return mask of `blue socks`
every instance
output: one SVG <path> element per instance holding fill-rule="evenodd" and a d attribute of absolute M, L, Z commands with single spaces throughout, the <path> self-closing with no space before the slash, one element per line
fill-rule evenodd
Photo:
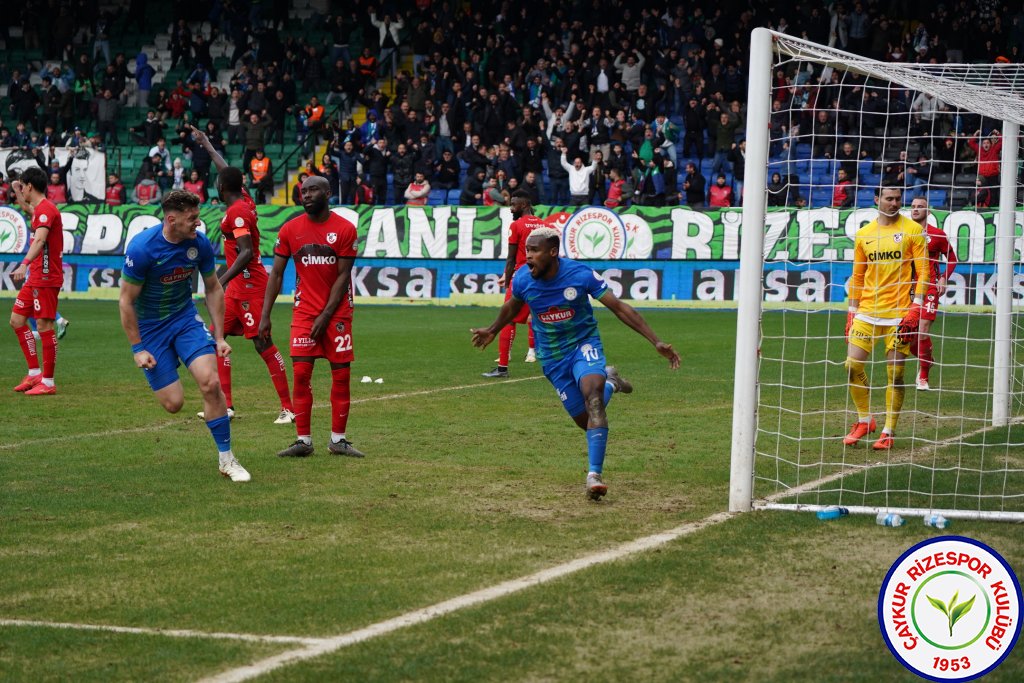
<path fill-rule="evenodd" d="M 608 427 L 602 428 L 592 428 L 586 430 L 588 445 L 589 472 L 601 473 L 606 451 L 608 436 Z"/>
<path fill-rule="evenodd" d="M 220 453 L 226 453 L 231 451 L 230 416 L 226 415 L 206 422 L 208 427 Z"/>

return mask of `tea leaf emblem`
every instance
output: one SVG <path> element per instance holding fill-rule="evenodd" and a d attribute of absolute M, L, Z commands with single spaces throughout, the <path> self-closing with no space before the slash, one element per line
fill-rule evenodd
<path fill-rule="evenodd" d="M 949 601 L 948 605 L 939 599 L 926 595 L 929 602 L 937 609 L 947 616 L 948 627 L 949 635 L 952 636 L 953 626 L 964 616 L 970 611 L 974 604 L 977 596 L 972 596 L 970 599 L 958 604 L 957 601 L 959 594 L 957 590 Z"/>

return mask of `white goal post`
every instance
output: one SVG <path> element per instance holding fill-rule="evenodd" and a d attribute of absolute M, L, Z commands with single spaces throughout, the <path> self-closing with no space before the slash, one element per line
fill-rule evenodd
<path fill-rule="evenodd" d="M 906 516 L 939 513 L 949 518 L 1024 521 L 1024 320 L 1021 313 L 1022 285 L 1018 168 L 1019 126 L 1024 123 L 1024 66 L 1013 64 L 897 64 L 880 62 L 758 27 L 752 33 L 746 123 L 746 157 L 743 195 L 729 509 L 735 512 L 763 509 L 814 510 L 838 503 L 854 513 L 896 512 Z M 869 441 L 852 448 L 841 443 L 852 411 L 845 368 L 845 288 L 855 229 L 873 218 L 870 202 L 884 168 L 910 162 L 908 149 L 922 156 L 921 168 L 930 168 L 949 137 L 957 148 L 948 173 L 931 172 L 931 181 L 912 186 L 945 220 L 951 242 L 972 255 L 960 267 L 963 302 L 950 290 L 933 325 L 937 379 L 933 391 L 916 391 L 909 380 L 895 449 L 872 452 Z M 819 273 L 828 293 L 814 303 L 787 301 L 766 305 L 766 273 L 774 269 L 790 274 Z M 962 127 L 975 120 L 998 125 L 1002 145 L 997 186 L 991 174 L 978 176 L 960 146 L 985 140 Z M 844 140 L 855 148 L 853 166 L 863 171 L 850 187 L 857 202 L 842 212 L 831 202 Z M 788 197 L 809 194 L 807 208 L 785 208 L 793 226 L 822 221 L 829 224 L 819 232 L 783 227 L 768 182 L 786 182 Z M 884 343 L 871 352 L 872 410 L 878 416 L 885 387 Z M 944 106 L 935 118 L 903 104 L 923 94 L 923 101 Z M 834 105 L 814 98 L 827 88 L 843 94 Z M 861 122 L 858 130 L 843 130 L 829 118 Z M 776 248 L 780 228 L 793 249 Z M 869 108 L 880 92 L 890 108 Z M 913 356 L 906 361 L 908 378 L 917 366 Z M 788 116 L 789 125 L 780 127 L 772 116 Z M 850 110 L 859 97 L 864 109 Z M 801 222 L 799 212 L 815 212 Z"/>

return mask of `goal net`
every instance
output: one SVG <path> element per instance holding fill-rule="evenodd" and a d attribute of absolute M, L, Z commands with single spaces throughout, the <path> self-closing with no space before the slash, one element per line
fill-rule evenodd
<path fill-rule="evenodd" d="M 752 42 L 739 299 L 730 509 L 812 509 L 839 504 L 855 513 L 896 512 L 906 515 L 939 513 L 951 518 L 1024 520 L 1024 292 L 1017 129 L 1024 118 L 1024 69 L 1019 65 L 921 65 L 878 62 L 759 28 Z M 958 261 L 938 298 L 938 311 L 929 331 L 932 361 L 926 390 L 916 383 L 928 355 L 915 338 L 900 381 L 890 379 L 885 340 L 878 340 L 864 366 L 877 430 L 850 446 L 843 440 L 858 418 L 846 365 L 847 280 L 851 279 L 855 232 L 877 216 L 876 193 L 880 185 L 900 185 L 906 217 L 914 198 L 927 202 L 930 224 L 943 232 Z M 887 392 L 895 403 L 904 394 L 892 449 L 874 450 L 887 418 Z M 944 275 L 949 267 L 943 258 L 937 271 Z"/>

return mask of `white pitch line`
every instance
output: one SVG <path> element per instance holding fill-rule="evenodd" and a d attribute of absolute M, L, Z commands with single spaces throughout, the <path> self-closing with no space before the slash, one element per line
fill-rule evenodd
<path fill-rule="evenodd" d="M 664 545 L 685 536 L 726 521 L 735 515 L 721 511 L 701 520 L 684 524 L 670 530 L 624 543 L 614 548 L 582 557 L 526 576 L 511 580 L 392 618 L 349 633 L 325 639 L 257 661 L 251 664 L 233 669 L 202 679 L 199 683 L 239 683 L 291 664 L 332 653 L 336 651 L 406 627 L 427 622 L 459 610 L 489 602 L 538 585 L 552 581 L 593 566 L 610 562 Z"/>
<path fill-rule="evenodd" d="M 177 629 L 146 628 L 96 624 L 87 624 L 0 618 L 0 626 L 37 627 L 73 630 L 82 630 L 121 633 L 137 635 L 153 635 L 183 638 L 220 639 L 256 642 L 312 645 L 324 642 L 324 638 L 309 638 L 305 637 L 211 632 Z"/>
<path fill-rule="evenodd" d="M 7 444 L 0 444 L 0 451 L 49 443 L 72 441 L 83 439 L 131 434 L 162 430 L 172 426 L 181 424 L 181 420 L 172 420 L 144 426 L 90 433 L 48 437 Z M 501 382 L 488 382 L 446 387 L 437 387 L 432 389 L 387 395 L 366 397 L 352 400 L 353 405 L 379 401 L 394 400 L 418 396 L 454 391 L 499 386 L 506 384 L 542 379 L 543 375 L 530 377 L 505 380 Z M 328 407 L 329 403 L 315 404 L 314 408 Z M 272 415 L 278 415 L 276 411 L 265 414 Z"/>

